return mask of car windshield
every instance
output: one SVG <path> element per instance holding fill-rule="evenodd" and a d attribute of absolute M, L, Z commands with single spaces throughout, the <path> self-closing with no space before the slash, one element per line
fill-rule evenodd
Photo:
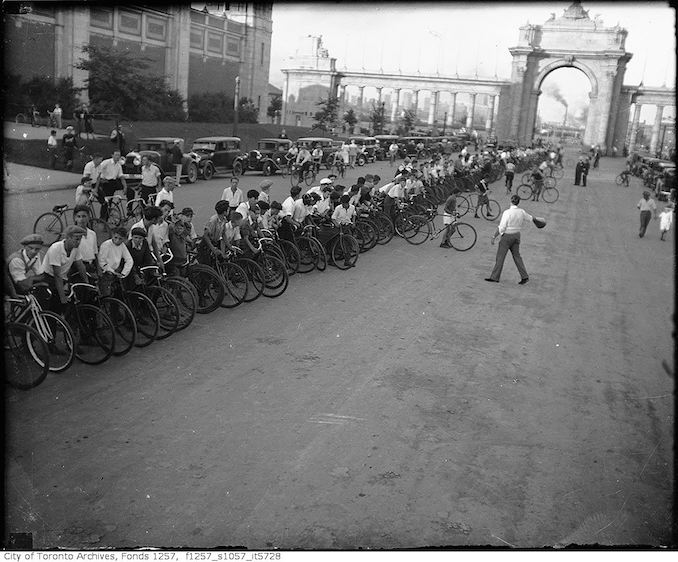
<path fill-rule="evenodd" d="M 258 149 L 263 150 L 275 150 L 277 146 L 278 145 L 274 142 L 259 142 L 258 145 Z"/>
<path fill-rule="evenodd" d="M 160 143 L 140 143 L 139 146 L 139 150 L 160 151 L 164 149 L 164 145 Z"/>
<path fill-rule="evenodd" d="M 192 146 L 192 151 L 203 150 L 214 151 L 216 147 L 216 143 L 202 142 L 195 142 Z"/>

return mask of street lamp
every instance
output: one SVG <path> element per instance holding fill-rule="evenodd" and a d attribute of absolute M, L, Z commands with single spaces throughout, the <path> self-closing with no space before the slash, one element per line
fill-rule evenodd
<path fill-rule="evenodd" d="M 239 107 L 240 87 L 240 77 L 236 75 L 235 82 L 234 107 L 233 133 L 233 136 L 238 136 Z"/>

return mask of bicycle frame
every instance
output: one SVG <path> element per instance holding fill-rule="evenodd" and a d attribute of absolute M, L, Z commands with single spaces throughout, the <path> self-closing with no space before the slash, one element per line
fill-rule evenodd
<path fill-rule="evenodd" d="M 29 313 L 32 317 L 36 328 L 42 339 L 48 342 L 53 339 L 53 334 L 48 324 L 41 316 L 42 308 L 34 295 L 30 294 L 20 298 L 6 298 L 6 302 L 9 302 L 12 306 L 7 321 L 28 324 L 24 319 Z"/>

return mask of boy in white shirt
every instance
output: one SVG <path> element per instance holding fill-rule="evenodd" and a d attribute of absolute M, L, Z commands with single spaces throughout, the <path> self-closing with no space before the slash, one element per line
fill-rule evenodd
<path fill-rule="evenodd" d="M 85 206 L 88 204 L 89 198 L 92 192 L 92 178 L 87 176 L 83 176 L 81 180 L 80 185 L 77 186 L 75 194 L 75 206 Z"/>
<path fill-rule="evenodd" d="M 73 213 L 74 224 L 85 230 L 86 234 L 82 236 L 78 249 L 82 262 L 85 266 L 86 272 L 99 276 L 101 272 L 97 258 L 98 250 L 97 237 L 95 232 L 87 227 L 90 219 L 89 209 L 84 206 L 75 206 Z"/>
<path fill-rule="evenodd" d="M 668 205 L 664 207 L 664 210 L 659 214 L 660 230 L 660 239 L 664 242 L 666 233 L 670 230 L 673 220 L 674 209 L 672 205 Z"/>
<path fill-rule="evenodd" d="M 102 272 L 99 284 L 102 296 L 110 295 L 110 288 L 114 277 L 122 278 L 126 278 L 132 270 L 133 263 L 133 259 L 125 243 L 127 236 L 127 230 L 123 227 L 117 227 L 112 230 L 112 235 L 111 239 L 104 241 L 99 249 L 98 258 L 98 263 L 99 267 Z"/>

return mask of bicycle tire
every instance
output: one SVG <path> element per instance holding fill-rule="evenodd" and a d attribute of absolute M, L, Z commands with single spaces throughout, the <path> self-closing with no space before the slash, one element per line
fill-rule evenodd
<path fill-rule="evenodd" d="M 49 363 L 48 367 L 50 372 L 59 373 L 68 369 L 73 363 L 75 359 L 75 337 L 69 325 L 57 314 L 50 311 L 41 310 L 38 315 L 48 324 L 49 332 L 45 333 L 36 326 L 34 317 L 30 317 L 28 325 L 37 330 L 41 337 L 47 344 L 49 356 Z"/>
<path fill-rule="evenodd" d="M 299 270 L 300 262 L 300 257 L 299 250 L 295 244 L 287 240 L 280 239 L 276 241 L 282 255 L 282 258 L 287 267 L 288 275 L 293 275 Z"/>
<path fill-rule="evenodd" d="M 51 212 L 46 212 L 39 216 L 36 220 L 33 226 L 33 233 L 40 234 L 46 246 L 49 246 L 60 239 L 64 228 L 63 223 L 58 214 Z"/>
<path fill-rule="evenodd" d="M 23 113 L 17 113 L 15 117 L 15 123 L 19 124 L 23 124 L 27 123 L 27 118 L 25 114 Z"/>
<path fill-rule="evenodd" d="M 220 306 L 224 308 L 233 308 L 243 303 L 248 290 L 248 277 L 246 272 L 239 266 L 235 263 L 231 262 L 225 262 L 220 266 L 223 273 L 221 278 L 225 288 L 225 293 Z"/>
<path fill-rule="evenodd" d="M 468 198 L 463 195 L 457 194 L 456 201 L 456 211 L 460 217 L 465 215 L 470 211 L 471 205 Z"/>
<path fill-rule="evenodd" d="M 532 187 L 528 184 L 522 184 L 517 188 L 516 193 L 520 198 L 522 200 L 526 200 L 530 199 L 533 195 Z"/>
<path fill-rule="evenodd" d="M 179 277 L 169 277 L 164 280 L 164 287 L 172 293 L 176 299 L 179 306 L 180 317 L 177 331 L 180 331 L 188 327 L 194 319 L 197 309 L 197 294 L 194 287 L 190 283 L 184 279 Z"/>
<path fill-rule="evenodd" d="M 373 223 L 372 223 L 367 219 L 361 218 L 356 220 L 355 227 L 356 238 L 358 239 L 361 253 L 366 252 L 376 246 L 377 240 L 377 230 Z"/>
<path fill-rule="evenodd" d="M 522 177 L 522 183 L 525 184 L 529 184 L 530 181 L 532 176 L 531 172 L 526 172 L 528 173 L 524 173 Z"/>
<path fill-rule="evenodd" d="M 317 255 L 316 269 L 321 272 L 326 270 L 328 263 L 328 259 L 327 254 L 323 245 L 317 238 L 313 237 L 309 237 L 309 239 L 315 250 L 314 250 Z"/>
<path fill-rule="evenodd" d="M 482 217 L 489 221 L 494 221 L 498 219 L 501 213 L 501 206 L 496 200 L 492 199 L 488 199 L 487 203 L 482 205 L 480 209 Z"/>
<path fill-rule="evenodd" d="M 616 185 L 620 186 L 624 184 L 624 179 L 622 175 L 623 174 L 620 174 L 616 176 L 615 181 Z"/>
<path fill-rule="evenodd" d="M 541 196 L 543 201 L 550 204 L 555 203 L 559 198 L 559 191 L 554 187 L 550 188 L 545 188 L 542 192 Z"/>
<path fill-rule="evenodd" d="M 294 187 L 300 184 L 299 176 L 299 172 L 296 170 L 290 172 L 290 183 L 292 187 Z"/>
<path fill-rule="evenodd" d="M 157 309 L 159 317 L 159 330 L 156 339 L 159 340 L 165 339 L 177 331 L 179 325 L 180 317 L 179 305 L 173 294 L 162 286 L 147 286 L 144 291 Z"/>
<path fill-rule="evenodd" d="M 557 180 L 562 179 L 564 176 L 564 169 L 562 168 L 556 167 L 558 168 L 553 169 L 552 174 L 553 177 Z"/>
<path fill-rule="evenodd" d="M 311 186 L 314 182 L 316 178 L 316 174 L 314 170 L 309 170 L 305 173 L 304 178 L 304 182 L 307 186 Z"/>
<path fill-rule="evenodd" d="M 313 243 L 309 237 L 301 236 L 296 241 L 297 246 L 300 258 L 298 270 L 297 271 L 301 274 L 308 273 L 316 269 L 319 256 Z"/>
<path fill-rule="evenodd" d="M 91 365 L 101 364 L 111 357 L 115 348 L 115 329 L 112 322 L 102 310 L 93 305 L 85 304 L 76 304 L 67 309 L 65 318 L 72 330 L 76 340 L 76 358 L 83 363 Z"/>
<path fill-rule="evenodd" d="M 212 312 L 218 308 L 223 300 L 226 289 L 217 272 L 209 266 L 201 264 L 189 266 L 187 273 L 187 278 L 196 290 L 198 299 L 196 312 L 199 314 L 206 314 Z"/>
<path fill-rule="evenodd" d="M 47 344 L 41 337 L 37 330 L 29 325 L 15 322 L 5 323 L 3 341 L 4 369 L 5 382 L 16 389 L 27 390 L 36 387 L 44 381 L 49 371 L 49 361 L 50 357 Z"/>
<path fill-rule="evenodd" d="M 270 298 L 275 298 L 283 294 L 287 289 L 289 282 L 289 276 L 285 264 L 279 259 L 269 255 L 261 255 L 259 258 L 261 267 L 264 273 L 264 285 L 263 296 Z"/>
<path fill-rule="evenodd" d="M 130 291 L 126 293 L 125 298 L 134 315 L 137 327 L 137 336 L 134 343 L 134 347 L 145 347 L 151 344 L 157 337 L 160 327 L 159 312 L 149 297 L 142 293 L 135 291 Z"/>
<path fill-rule="evenodd" d="M 477 233 L 474 227 L 469 224 L 459 222 L 455 224 L 455 228 L 450 237 L 449 242 L 453 248 L 459 251 L 468 251 L 476 244 L 477 238 Z"/>
<path fill-rule="evenodd" d="M 418 215 L 407 217 L 409 225 L 405 234 L 404 237 L 407 242 L 413 245 L 419 245 L 428 240 L 431 234 L 431 226 L 429 221 L 426 216 Z"/>
<path fill-rule="evenodd" d="M 332 241 L 331 256 L 332 264 L 342 270 L 348 269 L 352 265 L 346 265 L 345 261 L 349 261 L 349 264 L 355 265 L 360 254 L 358 241 L 352 235 L 344 234 L 345 235 L 338 236 Z M 348 260 L 344 259 L 346 255 L 348 255 Z"/>
<path fill-rule="evenodd" d="M 247 276 L 247 290 L 243 302 L 252 302 L 259 298 L 263 293 L 265 282 L 264 273 L 259 264 L 252 259 L 240 257 L 236 261 L 237 265 L 241 267 Z"/>
<path fill-rule="evenodd" d="M 122 301 L 112 297 L 103 297 L 101 300 L 101 308 L 107 315 L 113 324 L 115 331 L 115 345 L 113 353 L 114 356 L 120 356 L 124 355 L 130 351 L 134 345 L 137 335 L 137 327 L 135 318 L 130 308 Z"/>
<path fill-rule="evenodd" d="M 550 189 L 555 188 L 557 184 L 557 180 L 553 177 L 546 177 L 544 180 L 544 188 L 546 189 Z"/>
<path fill-rule="evenodd" d="M 393 224 L 389 218 L 384 213 L 378 213 L 373 216 L 378 227 L 378 235 L 377 244 L 384 245 L 391 241 L 395 233 L 394 230 Z"/>

